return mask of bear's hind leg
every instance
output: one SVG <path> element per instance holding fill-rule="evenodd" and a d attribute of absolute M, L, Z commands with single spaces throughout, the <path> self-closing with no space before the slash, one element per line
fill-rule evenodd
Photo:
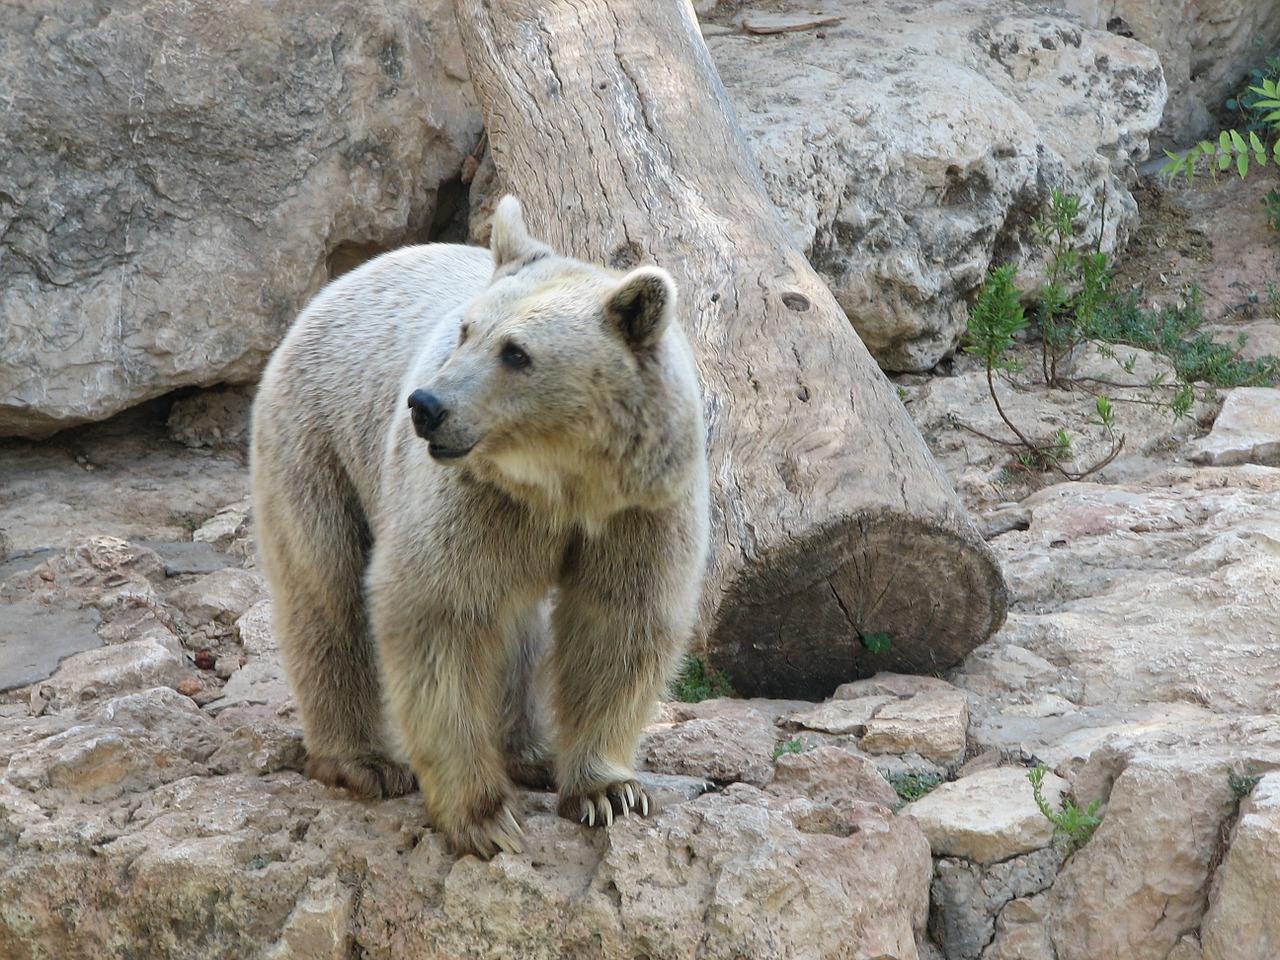
<path fill-rule="evenodd" d="M 363 573 L 370 542 L 367 524 L 346 478 L 337 470 L 312 469 L 301 477 L 301 458 L 272 457 L 255 461 L 256 525 L 273 599 L 273 622 L 285 666 L 303 722 L 307 775 L 329 785 L 344 788 L 363 798 L 392 797 L 414 789 L 414 776 L 405 764 L 394 761 L 386 736 L 376 652 L 370 639 L 363 597 Z"/>

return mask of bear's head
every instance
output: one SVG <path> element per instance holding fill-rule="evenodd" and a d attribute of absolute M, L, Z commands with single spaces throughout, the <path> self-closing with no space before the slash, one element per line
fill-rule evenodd
<path fill-rule="evenodd" d="M 508 195 L 496 209 L 491 246 L 495 267 L 490 286 L 466 308 L 452 356 L 409 400 L 414 426 L 437 462 L 462 466 L 513 491 L 546 499 L 617 498 L 641 465 L 634 458 L 671 457 L 670 434 L 690 432 L 671 421 L 701 416 L 696 395 L 688 398 L 688 348 L 672 321 L 677 297 L 673 280 L 659 267 L 640 267 L 624 275 L 558 255 L 527 233 L 518 201 Z"/>

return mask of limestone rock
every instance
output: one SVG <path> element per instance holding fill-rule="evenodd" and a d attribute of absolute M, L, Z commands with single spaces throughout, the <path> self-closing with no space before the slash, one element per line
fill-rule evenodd
<path fill-rule="evenodd" d="M 264 576 L 258 572 L 228 567 L 203 576 L 192 583 L 182 586 L 169 595 L 169 601 L 195 622 L 215 621 L 232 624 L 264 596 L 266 591 Z"/>
<path fill-rule="evenodd" d="M 1200 929 L 1204 960 L 1268 960 L 1280 954 L 1280 917 L 1275 910 L 1280 898 L 1280 772 L 1264 774 L 1249 796 L 1241 802 L 1239 817 L 1233 829 L 1227 854 L 1215 878 L 1212 903 Z"/>
<path fill-rule="evenodd" d="M 834 700 L 857 700 L 866 697 L 890 696 L 900 698 L 912 697 L 919 693 L 953 689 L 952 685 L 945 680 L 923 675 L 899 674 L 881 671 L 868 678 L 843 684 L 837 688 L 833 695 Z"/>
<path fill-rule="evenodd" d="M 925 796 L 905 806 L 899 814 L 917 820 L 928 839 L 935 856 L 961 857 L 983 864 L 998 862 L 1048 846 L 1053 842 L 1053 826 L 1035 804 L 1026 769 L 1019 767 L 999 767 L 982 771 L 939 786 Z M 1050 773 L 1045 776 L 1041 793 L 1052 808 L 1057 809 L 1067 786 L 1066 782 Z"/>
<path fill-rule="evenodd" d="M 923 692 L 905 700 L 884 706 L 867 723 L 861 746 L 870 753 L 918 754 L 926 759 L 943 763 L 962 759 L 965 751 L 968 722 L 968 700 L 963 692 L 952 689 Z"/>
<path fill-rule="evenodd" d="M 836 734 L 862 734 L 868 721 L 874 716 L 877 710 L 889 703 L 897 702 L 895 697 L 882 695 L 865 697 L 850 700 L 834 699 L 810 709 L 793 713 L 788 721 L 803 728 Z"/>
<path fill-rule="evenodd" d="M 1007 914 L 1041 913 L 1040 909 L 1028 911 L 1024 905 L 1051 886 L 1061 862 L 1060 852 L 1050 846 L 1003 862 L 984 866 L 970 861 L 943 857 L 936 860 L 931 893 L 930 931 L 943 948 L 947 960 L 975 960 L 980 956 L 987 957 L 984 948 L 991 942 L 998 923 Z M 1034 935 L 1016 938 L 1022 942 L 1035 943 Z M 1033 960 L 1035 953 L 1025 956 L 1017 955 L 1015 960 Z"/>
<path fill-rule="evenodd" d="M 166 425 L 167 434 L 174 441 L 190 447 L 208 447 L 223 443 L 237 443 L 247 441 L 253 393 L 245 388 L 223 388 L 201 392 L 176 400 L 172 405 Z"/>
<path fill-rule="evenodd" d="M 1249 463 L 1280 467 L 1280 389 L 1240 387 L 1229 392 L 1210 433 L 1196 444 L 1191 456 L 1197 462 L 1220 466 L 1230 466 Z"/>
<path fill-rule="evenodd" d="M 1004 534 L 993 543 L 1010 584 L 1012 611 L 997 644 L 1018 646 L 1037 657 L 1020 676 L 989 648 L 977 651 L 952 679 L 981 695 L 998 695 L 1006 702 L 1028 702 L 1051 692 L 1092 713 L 1123 705 L 1162 704 L 1164 710 L 1269 713 L 1280 707 L 1275 677 L 1280 674 L 1280 599 L 1274 588 L 1275 567 L 1280 554 L 1280 469 L 1257 466 L 1178 468 L 1141 484 L 1058 483 L 1025 499 L 1033 515 L 1030 529 Z"/>
<path fill-rule="evenodd" d="M 246 498 L 221 508 L 215 514 L 192 533 L 193 542 L 208 543 L 217 548 L 243 557 L 248 552 L 244 546 L 249 535 L 251 502 Z"/>
<path fill-rule="evenodd" d="M 706 41 L 773 198 L 798 245 L 823 275 L 874 357 L 888 370 L 927 370 L 954 349 L 966 323 L 968 301 L 993 262 L 1018 262 L 1024 283 L 1033 284 L 1042 267 L 1041 256 L 1029 243 L 1027 228 L 1056 187 L 1084 198 L 1089 245 L 1111 251 L 1122 242 L 1135 220 L 1136 205 L 1125 184 L 1135 162 L 1147 157 L 1147 137 L 1159 121 L 1167 92 L 1154 52 L 1132 40 L 1088 28 L 1062 13 L 986 0 L 885 5 L 836 0 L 822 9 L 844 21 L 824 29 L 755 37 L 737 34 L 709 36 Z M 772 13 L 810 13 L 811 3 L 768 4 Z"/>
<path fill-rule="evenodd" d="M 7 38 L 0 74 L 8 108 L 0 119 L 0 140 L 14 147 L 0 152 L 0 317 L 0 435 L 42 436 L 69 425 L 95 420 L 182 386 L 251 382 L 297 311 L 335 270 L 366 254 L 416 238 L 433 222 L 439 184 L 456 175 L 481 130 L 447 1 L 333 5 L 297 0 L 238 8 L 231 17 L 220 3 L 152 0 L 108 8 L 26 0 L 0 6 L 0 33 Z"/>
<path fill-rule="evenodd" d="M 160 686 L 175 687 L 189 675 L 189 667 L 172 648 L 152 639 L 129 641 L 88 651 L 66 658 L 45 684 L 55 691 L 60 700 L 71 703 L 98 700 L 111 694 Z"/>
<path fill-rule="evenodd" d="M 1101 825 L 1090 841 L 1067 862 L 1051 890 L 1049 928 L 1058 960 L 1163 960 L 1186 931 L 1198 928 L 1208 905 L 1206 887 L 1220 828 L 1234 806 L 1222 758 L 1192 755 L 1164 757 L 1144 755 L 1136 757 L 1116 779 Z"/>
<path fill-rule="evenodd" d="M 638 753 L 643 767 L 654 772 L 702 777 L 724 784 L 742 782 L 763 786 L 774 776 L 772 753 L 777 740 L 776 730 L 767 717 L 756 713 L 698 717 L 674 723 L 655 723 L 645 730 Z"/>
<path fill-rule="evenodd" d="M 820 803 L 832 803 L 848 798 L 892 808 L 898 806 L 899 800 L 894 790 L 868 758 L 837 747 L 820 746 L 799 754 L 783 754 L 778 757 L 773 780 L 766 789 L 772 793 L 785 796 L 800 795 Z"/>
<path fill-rule="evenodd" d="M 1055 0 L 1056 4 L 1074 12 L 1087 26 L 1131 37 L 1157 51 L 1168 86 L 1168 104 L 1153 143 L 1160 149 L 1177 149 L 1218 130 L 1217 119 L 1227 98 L 1239 90 L 1241 78 L 1260 65 L 1271 48 L 1259 48 L 1258 37 L 1272 43 L 1280 34 L 1280 6 L 1248 0 L 1221 0 L 1209 5 L 1191 4 L 1178 16 L 1169 16 L 1170 8 L 1159 0 Z"/>

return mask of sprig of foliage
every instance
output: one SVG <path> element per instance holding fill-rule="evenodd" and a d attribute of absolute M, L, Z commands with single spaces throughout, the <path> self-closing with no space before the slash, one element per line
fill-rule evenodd
<path fill-rule="evenodd" d="M 806 751 L 806 745 L 798 738 L 793 738 L 776 746 L 772 753 L 772 759 L 775 763 L 783 754 L 800 754 Z"/>
<path fill-rule="evenodd" d="M 1255 773 L 1252 767 L 1246 765 L 1243 770 L 1232 767 L 1228 769 L 1228 782 L 1234 798 L 1237 803 L 1250 795 L 1262 778 L 1260 774 Z"/>
<path fill-rule="evenodd" d="M 861 639 L 864 647 L 870 652 L 875 653 L 881 653 L 888 652 L 892 646 L 892 640 L 890 635 L 885 632 L 871 632 L 862 635 Z"/>
<path fill-rule="evenodd" d="M 943 782 L 941 777 L 929 774 L 904 772 L 905 773 L 882 773 L 883 777 L 893 788 L 901 800 L 905 803 L 913 802 L 928 794 Z"/>
<path fill-rule="evenodd" d="M 1062 844 L 1068 856 L 1086 844 L 1101 823 L 1101 818 L 1096 815 L 1102 800 L 1096 799 L 1085 810 L 1068 801 L 1064 803 L 1062 810 L 1056 811 L 1049 805 L 1042 793 L 1043 780 L 1049 769 L 1043 765 L 1038 765 L 1027 772 L 1027 776 L 1032 786 L 1034 800 L 1041 813 L 1053 824 L 1055 840 Z"/>
<path fill-rule="evenodd" d="M 709 669 L 707 663 L 700 657 L 694 654 L 688 654 L 683 659 L 680 670 L 671 684 L 671 698 L 681 702 L 697 702 L 718 697 L 732 697 L 734 693 L 729 678 L 723 671 Z"/>

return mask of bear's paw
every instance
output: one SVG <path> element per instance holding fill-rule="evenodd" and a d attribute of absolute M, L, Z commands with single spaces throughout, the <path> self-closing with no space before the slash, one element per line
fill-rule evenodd
<path fill-rule="evenodd" d="M 328 785 L 345 789 L 361 799 L 380 799 L 400 796 L 412 792 L 417 785 L 415 776 L 408 766 L 382 757 L 367 757 L 351 760 L 325 756 L 317 756 L 308 759 L 305 769 L 306 776 Z"/>
<path fill-rule="evenodd" d="M 561 795 L 557 809 L 560 816 L 592 826 L 598 825 L 611 826 L 616 817 L 628 817 L 634 812 L 647 817 L 654 806 L 641 784 L 635 779 L 613 781 L 597 790 L 581 793 L 565 793 Z"/>

